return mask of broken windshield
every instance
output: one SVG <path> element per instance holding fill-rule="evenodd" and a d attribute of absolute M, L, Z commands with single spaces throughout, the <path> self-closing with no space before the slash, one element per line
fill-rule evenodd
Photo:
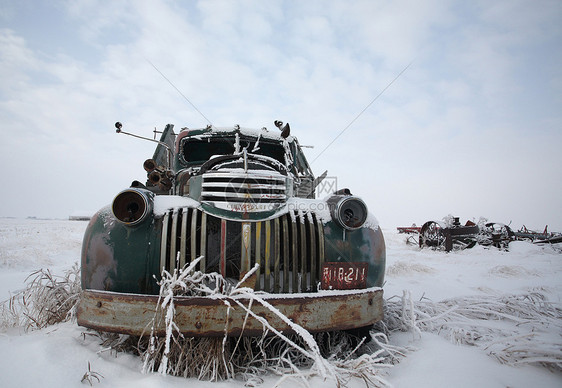
<path fill-rule="evenodd" d="M 235 139 L 231 138 L 208 138 L 206 139 L 186 139 L 183 144 L 182 149 L 182 154 L 185 161 L 189 163 L 203 163 L 207 161 L 212 157 L 218 155 L 232 155 L 235 151 Z M 240 150 L 246 148 L 248 152 L 256 154 L 270 157 L 285 165 L 285 160 L 284 156 L 285 152 L 282 144 L 278 143 L 270 143 L 261 139 L 256 148 L 255 141 L 251 140 L 239 139 Z"/>

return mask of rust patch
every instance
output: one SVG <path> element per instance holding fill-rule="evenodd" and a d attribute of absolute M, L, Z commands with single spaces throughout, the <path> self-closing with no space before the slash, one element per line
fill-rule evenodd
<path fill-rule="evenodd" d="M 116 272 L 117 264 L 114 259 L 113 251 L 105 242 L 101 235 L 96 235 L 91 238 L 88 250 L 93 252 L 91 256 L 96 258 L 95 263 L 88 263 L 90 278 L 88 283 L 91 288 L 98 289 L 106 289 L 112 286 L 108 283 L 108 279 L 112 279 L 109 275 L 110 272 Z M 90 256 L 89 251 L 86 255 Z"/>
<path fill-rule="evenodd" d="M 304 297 L 290 294 L 278 295 L 270 298 L 264 297 L 274 308 L 297 324 L 311 332 L 351 329 L 370 325 L 382 319 L 382 288 L 371 288 L 351 293 L 325 292 Z M 230 298 L 216 299 L 201 297 L 179 297 L 175 300 L 176 312 L 175 323 L 183 334 L 189 336 L 221 336 L 225 334 L 232 336 L 242 335 L 247 336 L 258 336 L 263 334 L 264 328 L 259 320 L 251 316 L 246 317 L 247 312 L 235 302 L 239 302 L 248 307 L 250 301 L 246 299 L 235 299 Z M 78 309 L 78 324 L 93 329 L 141 336 L 152 324 L 159 297 L 151 295 L 126 294 L 89 290 L 85 290 Z M 286 322 L 278 317 L 276 313 L 254 300 L 252 304 L 252 312 L 266 320 L 272 326 L 278 330 L 289 333 L 293 330 Z M 156 335 L 165 335 L 164 319 L 155 328 Z M 229 322 L 225 328 L 228 305 L 232 306 L 228 312 Z M 369 300 L 373 301 L 374 306 L 369 306 Z M 102 308 L 97 307 L 101 301 Z"/>

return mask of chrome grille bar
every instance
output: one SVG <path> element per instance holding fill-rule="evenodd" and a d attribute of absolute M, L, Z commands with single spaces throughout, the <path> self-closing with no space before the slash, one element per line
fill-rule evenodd
<path fill-rule="evenodd" d="M 292 259 L 292 286 L 291 286 L 293 290 L 300 290 L 299 284 L 298 257 L 298 250 L 299 248 L 297 242 L 298 241 L 297 234 L 297 222 L 296 218 L 293 218 L 291 224 L 290 222 L 291 228 L 291 242 L 290 240 Z"/>
<path fill-rule="evenodd" d="M 273 293 L 280 293 L 280 255 L 281 251 L 280 236 L 280 225 L 279 218 L 274 219 L 274 256 L 275 254 L 274 263 L 274 286 Z"/>
<path fill-rule="evenodd" d="M 221 219 L 220 236 L 220 274 L 224 277 L 222 278 L 226 278 L 226 247 L 227 241 L 226 243 L 227 229 L 227 222 L 225 219 Z"/>
<path fill-rule="evenodd" d="M 289 277 L 290 279 L 289 272 L 290 268 L 289 253 L 289 247 L 290 239 L 287 222 L 287 217 L 282 217 L 282 235 L 285 237 L 282 239 L 283 243 L 282 252 L 283 250 L 283 292 L 288 294 L 289 290 Z"/>
<path fill-rule="evenodd" d="M 252 223 L 242 223 L 242 230 L 241 253 L 241 276 L 243 276 L 250 270 L 251 264 L 250 262 L 251 258 L 251 239 Z"/>
<path fill-rule="evenodd" d="M 307 276 L 306 261 L 307 254 L 306 243 L 305 222 L 304 215 L 299 211 L 299 222 L 298 226 L 300 231 L 300 250 L 299 254 L 300 262 L 300 285 L 299 292 L 303 292 L 306 290 L 307 282 Z"/>
<path fill-rule="evenodd" d="M 197 215 L 199 212 L 194 209 L 192 209 L 191 214 L 191 220 L 190 241 L 189 239 L 190 244 L 190 248 L 191 256 L 190 254 L 191 261 L 195 260 L 197 257 L 196 245 L 197 235 Z"/>
<path fill-rule="evenodd" d="M 171 265 L 168 260 L 169 259 L 168 250 L 168 233 L 169 213 L 164 214 L 162 230 L 161 245 L 160 268 L 159 267 L 160 273 L 163 269 L 170 270 Z M 161 273 L 157 275 L 158 277 Z"/>
<path fill-rule="evenodd" d="M 207 244 L 207 235 L 206 231 L 207 217 L 206 213 L 202 212 L 201 213 L 201 228 L 200 226 L 201 234 L 200 251 L 199 251 L 202 258 L 199 263 L 201 273 L 206 271 L 206 253 L 205 255 Z"/>
<path fill-rule="evenodd" d="M 183 209 L 182 213 L 181 232 L 182 242 L 180 245 L 180 258 L 179 267 L 182 268 L 185 266 L 186 262 L 186 245 L 185 238 L 182 237 L 187 235 L 187 218 L 188 220 L 187 213 L 192 209 Z"/>
<path fill-rule="evenodd" d="M 169 257 L 170 265 L 170 273 L 172 273 L 176 267 L 176 261 L 177 263 L 176 255 L 177 249 L 176 251 L 177 235 L 177 231 L 178 213 L 179 209 L 176 209 L 172 214 L 172 219 L 170 235 L 170 259 Z"/>
<path fill-rule="evenodd" d="M 324 245 L 325 243 L 324 238 L 323 227 L 322 223 L 318 217 L 314 217 L 316 218 L 316 229 L 318 240 L 318 261 L 317 282 L 321 282 L 321 277 L 322 267 L 325 261 L 325 250 Z"/>
<path fill-rule="evenodd" d="M 256 223 L 255 247 L 255 263 L 258 264 L 258 268 L 256 272 L 256 281 L 255 288 L 256 290 L 263 289 L 261 279 L 262 266 L 261 245 L 261 238 L 262 222 Z"/>
<path fill-rule="evenodd" d="M 204 188 L 229 188 L 252 189 L 269 189 L 285 191 L 285 186 L 283 182 L 271 184 L 261 183 L 231 182 L 233 181 L 223 182 L 216 182 L 208 181 L 204 183 Z"/>
<path fill-rule="evenodd" d="M 270 193 L 268 192 L 264 193 L 234 192 L 217 191 L 217 192 L 206 191 L 202 191 L 202 196 L 204 200 L 215 201 L 236 201 L 236 199 L 268 199 L 283 200 L 287 198 L 285 194 Z"/>
<path fill-rule="evenodd" d="M 316 234 L 314 220 L 313 222 L 313 217 L 311 213 L 307 215 L 309 219 L 308 225 L 310 241 L 309 245 L 310 249 L 310 287 L 312 291 L 318 290 L 316 286 L 318 277 L 317 275 L 318 271 L 317 264 Z"/>
<path fill-rule="evenodd" d="M 270 264 L 271 244 L 271 221 L 267 220 L 269 221 L 265 221 L 265 250 L 264 273 L 264 291 L 270 292 L 270 274 L 271 268 Z"/>

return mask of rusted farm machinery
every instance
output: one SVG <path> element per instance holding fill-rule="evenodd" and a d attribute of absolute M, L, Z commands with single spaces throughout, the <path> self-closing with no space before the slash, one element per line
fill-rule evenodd
<path fill-rule="evenodd" d="M 491 246 L 502 249 L 507 249 L 510 242 L 516 240 L 523 240 L 538 244 L 554 244 L 562 242 L 562 233 L 548 232 L 546 226 L 543 232 L 532 231 L 523 226 L 520 230 L 514 231 L 506 224 L 494 222 L 481 222 L 477 224 L 469 220 L 463 225 L 459 222 L 459 217 L 445 217 L 444 222 L 427 221 L 420 228 L 414 224 L 409 227 L 397 227 L 398 232 L 408 234 L 407 242 L 416 244 L 421 248 L 428 248 L 447 251 L 471 248 L 476 245 Z"/>
<path fill-rule="evenodd" d="M 454 217 L 452 221 L 446 222 L 427 221 L 421 228 L 419 234 L 419 247 L 430 247 L 436 249 L 444 250 L 448 252 L 454 249 L 463 249 L 473 247 L 478 241 L 479 226 L 468 220 L 465 225 L 461 225 L 458 217 Z"/>

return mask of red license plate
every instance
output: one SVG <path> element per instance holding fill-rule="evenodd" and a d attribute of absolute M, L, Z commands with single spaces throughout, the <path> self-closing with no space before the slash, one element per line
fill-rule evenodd
<path fill-rule="evenodd" d="M 348 262 L 325 262 L 322 267 L 322 275 L 321 286 L 323 290 L 334 289 L 345 290 L 366 288 L 366 284 L 368 267 L 368 263 L 362 262 L 356 262 L 352 263 Z"/>

